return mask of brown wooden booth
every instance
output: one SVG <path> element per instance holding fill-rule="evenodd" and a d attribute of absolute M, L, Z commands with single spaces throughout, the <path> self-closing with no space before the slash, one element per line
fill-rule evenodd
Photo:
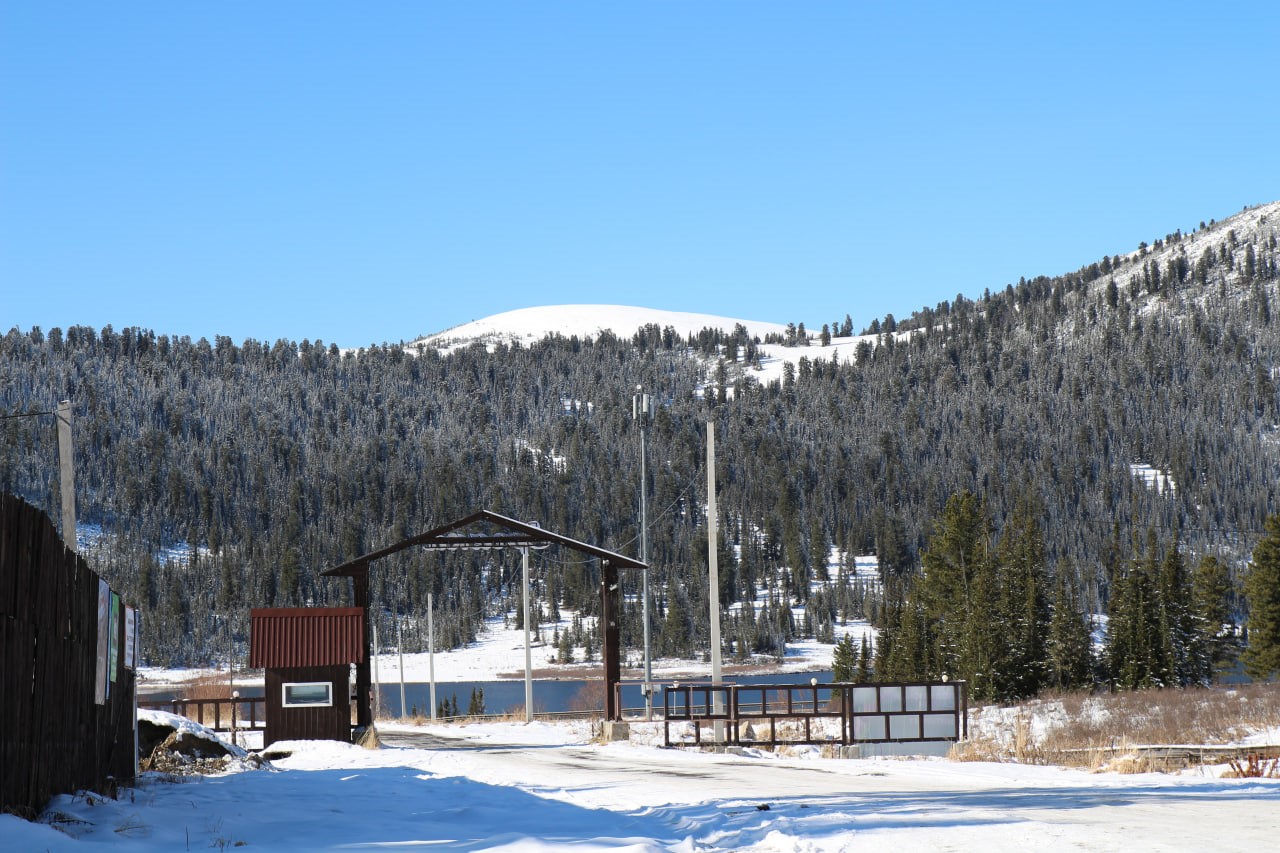
<path fill-rule="evenodd" d="M 364 662 L 364 612 L 361 607 L 339 608 L 252 609 L 250 667 L 265 669 L 265 722 L 264 747 L 281 740 L 351 740 L 351 665 Z"/>

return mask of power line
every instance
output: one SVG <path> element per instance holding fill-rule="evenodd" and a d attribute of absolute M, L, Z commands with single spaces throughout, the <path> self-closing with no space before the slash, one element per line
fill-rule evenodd
<path fill-rule="evenodd" d="M 57 414 L 55 410 L 50 410 L 46 411 L 42 411 L 22 413 L 17 413 L 0 415 L 0 419 L 6 420 L 13 419 L 27 418 L 51 415 Z"/>

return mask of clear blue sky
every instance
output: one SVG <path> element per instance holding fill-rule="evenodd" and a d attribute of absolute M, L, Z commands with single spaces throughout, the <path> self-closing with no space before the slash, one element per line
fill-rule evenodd
<path fill-rule="evenodd" d="M 571 302 L 619 303 L 819 326 L 849 314 L 857 325 L 1035 275 L 1058 273 L 1280 196 L 1280 3 L 507 2 L 0 2 L 0 329 L 110 324 L 199 337 L 320 339 L 346 346 L 407 339 L 512 308 Z"/>

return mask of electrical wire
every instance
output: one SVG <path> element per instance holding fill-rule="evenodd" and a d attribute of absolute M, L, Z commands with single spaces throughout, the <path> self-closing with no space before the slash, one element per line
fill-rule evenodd
<path fill-rule="evenodd" d="M 0 420 L 27 418 L 51 415 L 55 415 L 58 413 L 54 410 L 42 411 L 22 413 L 17 413 L 0 415 Z"/>

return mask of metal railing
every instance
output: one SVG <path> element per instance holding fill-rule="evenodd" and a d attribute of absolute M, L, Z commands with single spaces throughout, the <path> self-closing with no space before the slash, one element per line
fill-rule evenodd
<path fill-rule="evenodd" d="M 716 744 L 751 745 L 894 743 L 916 743 L 959 740 L 967 736 L 967 692 L 965 682 L 886 683 L 880 684 L 825 683 L 760 685 L 676 683 L 663 689 L 664 745 L 702 745 L 704 726 L 719 727 L 714 736 Z M 693 741 L 671 737 L 673 723 L 685 728 Z M 768 722 L 767 738 L 756 730 Z"/>

